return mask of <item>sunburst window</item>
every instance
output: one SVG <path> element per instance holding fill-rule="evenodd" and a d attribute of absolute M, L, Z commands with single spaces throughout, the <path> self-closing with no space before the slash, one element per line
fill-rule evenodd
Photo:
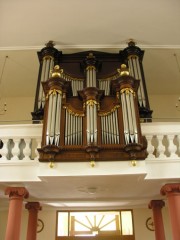
<path fill-rule="evenodd" d="M 133 235 L 133 229 L 132 210 L 123 210 L 119 211 L 110 211 L 88 212 L 57 212 L 57 236 L 61 237 L 62 236 L 112 236 L 129 235 Z"/>

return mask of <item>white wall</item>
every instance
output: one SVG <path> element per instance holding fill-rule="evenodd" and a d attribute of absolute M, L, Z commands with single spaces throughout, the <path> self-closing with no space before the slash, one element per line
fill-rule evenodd
<path fill-rule="evenodd" d="M 148 230 L 146 227 L 146 222 L 147 218 L 152 217 L 152 210 L 143 208 L 145 209 L 135 209 L 133 210 L 134 216 L 135 238 L 137 240 L 153 240 L 155 239 L 155 235 L 153 231 Z M 37 234 L 37 240 L 55 240 L 56 218 L 56 210 L 42 210 L 39 213 L 38 219 L 39 217 L 44 223 L 44 227 L 43 231 Z M 167 240 L 172 240 L 170 225 L 169 218 L 168 210 L 165 206 L 162 210 L 164 225 L 166 237 Z M 5 233 L 7 220 L 7 216 L 8 212 L 6 211 L 0 211 L 0 240 L 4 240 L 5 238 Z M 26 235 L 28 219 L 28 211 L 24 209 L 22 217 L 21 234 L 21 239 L 19 240 L 24 240 L 26 239 Z"/>
<path fill-rule="evenodd" d="M 153 115 L 152 113 L 153 118 L 156 118 L 160 120 L 158 121 L 164 121 L 166 118 L 166 121 L 173 121 L 173 119 L 180 119 L 180 101 L 179 103 L 179 107 L 177 110 L 176 105 L 177 101 L 178 103 L 178 97 L 180 96 L 174 95 L 150 95 L 149 97 L 150 107 L 153 111 Z"/>
<path fill-rule="evenodd" d="M 3 122 L 3 124 L 5 124 L 7 123 L 2 121 L 12 121 L 11 122 L 11 124 L 15 123 L 15 124 L 19 121 L 21 121 L 21 123 L 25 123 L 28 119 L 30 122 L 32 118 L 31 113 L 33 111 L 34 107 L 34 97 L 26 97 L 22 98 L 14 97 L 15 98 L 10 98 L 6 99 L 7 107 L 7 111 L 4 115 L 0 115 L 0 123 Z M 1 104 L 1 109 L 2 107 L 2 102 Z"/>
<path fill-rule="evenodd" d="M 146 227 L 146 222 L 147 218 L 152 217 L 153 219 L 152 210 L 150 209 L 135 209 L 133 210 L 134 216 L 134 220 L 135 234 L 136 240 L 154 240 L 155 238 L 155 232 L 153 231 L 148 230 Z M 166 208 L 162 208 L 163 221 L 164 225 L 165 232 L 165 236 L 167 240 L 172 240 L 171 229 L 170 225 L 169 218 L 168 208 L 164 207 Z"/>

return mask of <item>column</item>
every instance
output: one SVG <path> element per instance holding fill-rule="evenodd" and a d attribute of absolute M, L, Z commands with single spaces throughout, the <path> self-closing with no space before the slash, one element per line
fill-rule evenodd
<path fill-rule="evenodd" d="M 7 224 L 5 239 L 6 240 L 19 240 L 20 238 L 20 232 L 21 222 L 22 210 L 23 200 L 24 198 L 28 198 L 29 194 L 27 190 L 23 187 L 7 187 L 5 191 L 5 195 L 9 195 L 9 200 L 10 200 L 9 204 L 9 208 Z"/>
<path fill-rule="evenodd" d="M 163 221 L 162 214 L 161 210 L 165 205 L 164 201 L 160 200 L 152 200 L 149 204 L 149 208 L 152 209 L 153 213 L 153 218 L 155 230 L 155 234 L 156 240 L 165 240 L 165 235 Z"/>
<path fill-rule="evenodd" d="M 41 210 L 41 207 L 39 202 L 28 202 L 25 206 L 26 210 L 27 208 L 29 212 L 28 225 L 28 227 L 26 240 L 36 240 L 37 228 L 38 212 L 38 210 Z"/>
<path fill-rule="evenodd" d="M 176 183 L 172 184 L 165 184 L 161 189 L 161 194 L 167 196 L 169 211 L 171 225 L 172 231 L 173 240 L 179 240 L 180 238 L 180 183 Z"/>

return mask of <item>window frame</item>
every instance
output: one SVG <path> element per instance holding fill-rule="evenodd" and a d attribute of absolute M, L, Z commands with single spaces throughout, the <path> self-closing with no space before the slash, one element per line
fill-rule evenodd
<path fill-rule="evenodd" d="M 55 240 L 82 240 L 86 239 L 87 240 L 89 239 L 94 240 L 92 239 L 101 240 L 110 240 L 113 236 L 113 240 L 135 240 L 135 234 L 134 223 L 133 210 L 131 209 L 117 209 L 115 210 L 82 210 L 84 211 L 76 210 L 57 210 L 56 213 L 56 227 Z M 70 236 L 69 231 L 70 233 L 70 213 L 78 213 L 89 212 L 119 212 L 119 218 L 120 216 L 119 223 L 119 230 L 120 234 L 119 235 L 115 234 L 109 235 L 103 235 L 87 236 Z M 57 236 L 58 226 L 58 213 L 60 212 L 64 212 L 68 213 L 68 236 Z M 123 212 L 124 211 L 129 211 L 131 212 L 132 220 L 132 235 L 122 235 L 122 225 L 121 212 Z"/>

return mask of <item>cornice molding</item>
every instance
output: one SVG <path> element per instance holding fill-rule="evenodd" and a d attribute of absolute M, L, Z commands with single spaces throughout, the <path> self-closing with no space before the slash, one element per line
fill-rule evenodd
<path fill-rule="evenodd" d="M 55 45 L 57 49 L 64 50 L 74 50 L 79 51 L 92 50 L 119 50 L 124 48 L 127 47 L 127 44 L 111 45 L 84 45 L 57 45 L 59 44 Z M 0 51 L 14 51 L 32 50 L 36 50 L 36 51 L 41 49 L 45 46 L 44 45 L 41 45 L 37 46 L 14 46 L 4 47 L 0 47 Z M 150 45 L 138 44 L 138 48 L 139 47 L 143 49 L 180 49 L 180 45 Z"/>

